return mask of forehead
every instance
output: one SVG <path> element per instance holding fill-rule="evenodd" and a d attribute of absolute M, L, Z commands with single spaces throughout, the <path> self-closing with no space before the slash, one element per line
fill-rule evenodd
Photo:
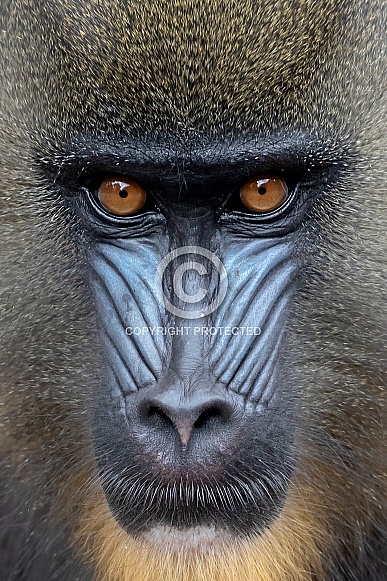
<path fill-rule="evenodd" d="M 14 50 L 24 62 L 23 66 L 33 68 L 32 77 L 43 77 L 44 85 L 39 88 L 40 116 L 69 124 L 76 110 L 77 119 L 83 119 L 85 131 L 109 123 L 118 127 L 153 131 L 182 127 L 186 130 L 232 127 L 237 129 L 253 127 L 261 133 L 284 125 L 297 127 L 315 119 L 318 111 L 326 109 L 324 102 L 328 93 L 333 108 L 343 107 L 341 98 L 335 107 L 332 103 L 343 87 L 351 85 L 351 63 L 354 59 L 351 37 L 356 10 L 351 14 L 351 5 L 344 1 L 327 0 L 321 8 L 315 0 L 182 0 L 178 1 L 154 0 L 129 1 L 73 0 L 40 2 L 14 1 L 15 8 L 11 19 L 16 38 L 26 39 L 13 45 Z M 362 37 L 365 46 L 370 35 L 365 22 L 362 33 L 357 22 L 356 35 Z M 344 75 L 340 72 L 343 60 L 349 62 Z M 361 52 L 358 53 L 356 67 L 361 68 Z M 24 98 L 28 100 L 28 87 Z"/>

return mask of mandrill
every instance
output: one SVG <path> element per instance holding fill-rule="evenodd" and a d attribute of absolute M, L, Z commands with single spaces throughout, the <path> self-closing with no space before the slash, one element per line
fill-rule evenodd
<path fill-rule="evenodd" d="M 0 581 L 387 581 L 386 450 L 387 245 L 386 94 L 386 5 L 380 0 L 0 0 Z"/>

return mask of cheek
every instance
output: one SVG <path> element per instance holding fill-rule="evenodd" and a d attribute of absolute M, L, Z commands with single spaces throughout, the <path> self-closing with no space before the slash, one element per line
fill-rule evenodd
<path fill-rule="evenodd" d="M 148 331 L 149 329 L 162 328 L 164 321 L 164 311 L 157 281 L 157 268 L 162 258 L 160 245 L 156 246 L 148 242 L 147 248 L 135 241 L 126 241 L 121 245 L 117 245 L 102 243 L 97 245 L 90 260 L 92 283 L 95 296 L 101 341 L 106 355 L 108 371 L 113 384 L 126 394 L 135 391 L 141 387 L 155 381 L 160 374 L 163 366 L 162 360 L 165 349 L 165 338 L 161 333 Z"/>
<path fill-rule="evenodd" d="M 217 335 L 211 350 L 211 366 L 217 379 L 226 384 L 233 390 L 265 406 L 274 393 L 278 379 L 277 374 L 277 362 L 287 315 L 288 308 L 293 292 L 297 266 L 291 242 L 271 240 L 254 240 L 233 245 L 224 251 L 224 263 L 228 278 L 228 290 L 224 300 L 215 314 L 214 327 L 225 331 Z"/>

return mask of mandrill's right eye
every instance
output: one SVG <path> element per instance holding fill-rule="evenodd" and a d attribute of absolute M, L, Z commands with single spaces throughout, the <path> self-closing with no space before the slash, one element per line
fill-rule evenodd
<path fill-rule="evenodd" d="M 135 214 L 141 210 L 145 204 L 147 196 L 145 190 L 134 180 L 130 178 L 120 177 L 111 177 L 104 180 L 99 187 L 97 193 L 97 199 L 104 210 L 113 215 L 118 216 L 130 216 Z"/>

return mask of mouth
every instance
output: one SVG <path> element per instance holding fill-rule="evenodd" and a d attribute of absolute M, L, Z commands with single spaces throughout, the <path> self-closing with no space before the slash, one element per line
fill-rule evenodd
<path fill-rule="evenodd" d="M 259 470 L 250 468 L 258 463 L 252 463 L 252 451 L 241 451 L 238 458 L 224 460 L 217 465 L 194 468 L 184 464 L 161 474 L 153 465 L 146 469 L 139 459 L 125 460 L 120 467 L 118 459 L 113 463 L 110 449 L 109 458 L 100 456 L 100 480 L 113 515 L 125 531 L 134 536 L 162 546 L 165 542 L 173 547 L 175 537 L 183 538 L 186 545 L 192 548 L 204 536 L 210 544 L 223 544 L 227 538 L 243 537 L 261 533 L 280 513 L 285 500 L 292 467 L 278 450 L 260 450 Z M 253 456 L 257 455 L 256 445 Z"/>

